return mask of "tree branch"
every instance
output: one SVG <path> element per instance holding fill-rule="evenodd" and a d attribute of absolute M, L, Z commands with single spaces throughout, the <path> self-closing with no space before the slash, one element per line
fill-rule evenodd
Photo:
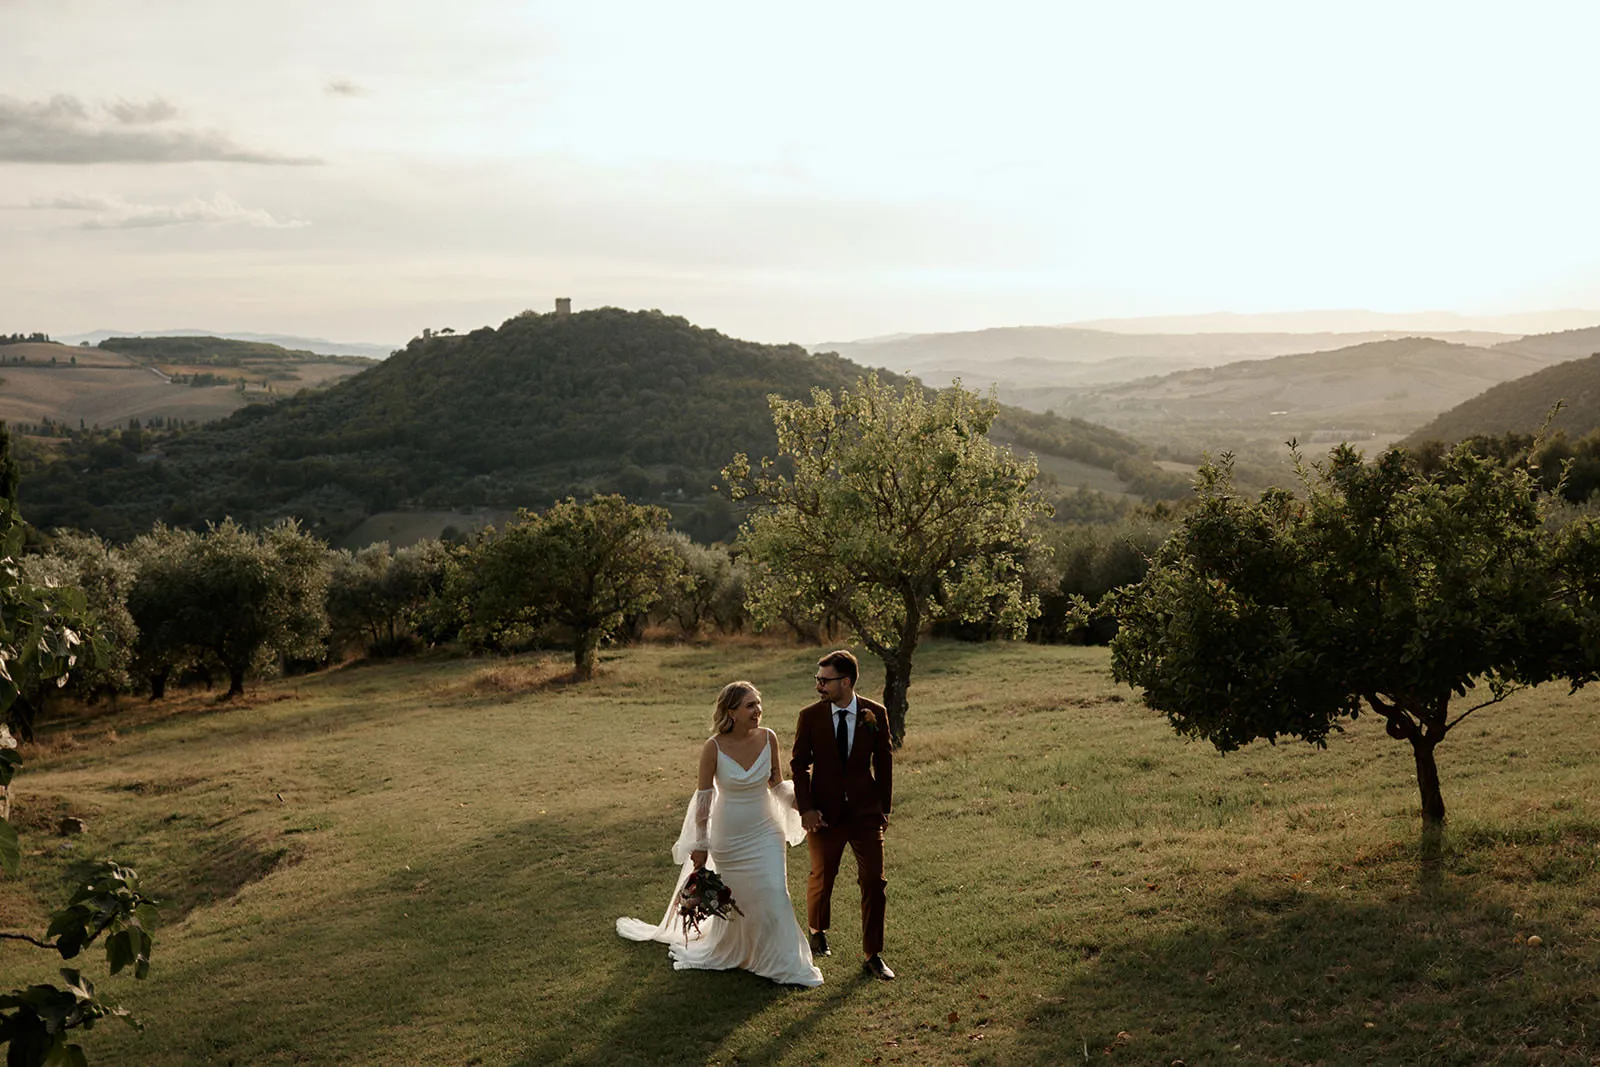
<path fill-rule="evenodd" d="M 1515 693 L 1532 687 L 1526 684 L 1519 684 L 1501 692 L 1497 695 L 1466 710 L 1446 725 L 1441 733 L 1441 737 L 1451 729 L 1452 729 L 1469 715 L 1476 711 L 1500 702 Z"/>
<path fill-rule="evenodd" d="M 0 939 L 9 940 L 17 940 L 26 942 L 40 948 L 49 949 L 55 949 L 56 947 L 53 943 L 42 941 L 29 935 L 17 933 L 11 933 L 0 931 Z"/>

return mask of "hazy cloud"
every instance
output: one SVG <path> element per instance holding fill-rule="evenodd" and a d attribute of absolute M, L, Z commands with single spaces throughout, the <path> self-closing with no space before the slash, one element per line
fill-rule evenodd
<path fill-rule="evenodd" d="M 243 148 L 219 131 L 190 129 L 171 124 L 178 113 L 174 106 L 158 97 L 144 104 L 120 101 L 91 108 L 72 95 L 58 95 L 39 102 L 0 96 L 0 162 L 71 164 L 114 163 L 160 163 L 214 161 L 280 165 L 314 164 L 321 161 Z"/>
<path fill-rule="evenodd" d="M 194 198 L 175 205 L 147 205 L 130 203 L 114 196 L 72 195 L 35 199 L 30 206 L 37 209 L 96 213 L 94 217 L 78 224 L 77 228 L 90 230 L 147 228 L 201 224 L 225 225 L 233 224 L 256 228 L 276 229 L 299 228 L 310 225 L 304 220 L 280 220 L 263 209 L 247 208 L 219 192 L 209 199 Z"/>
<path fill-rule="evenodd" d="M 177 117 L 178 109 L 169 102 L 159 98 L 154 98 L 146 103 L 119 101 L 105 106 L 106 111 L 119 122 L 128 125 L 141 125 L 159 123 Z"/>
<path fill-rule="evenodd" d="M 349 80 L 340 78 L 328 80 L 323 89 L 327 95 L 353 97 L 367 95 L 368 90 Z"/>

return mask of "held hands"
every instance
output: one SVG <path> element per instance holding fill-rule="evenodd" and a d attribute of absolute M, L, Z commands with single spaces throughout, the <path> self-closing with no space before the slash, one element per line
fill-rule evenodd
<path fill-rule="evenodd" d="M 808 833 L 827 828 L 828 824 L 819 810 L 814 809 L 801 813 L 801 827 Z"/>
<path fill-rule="evenodd" d="M 707 862 L 708 854 L 706 850 L 697 849 L 691 852 L 691 861 L 696 869 L 703 868 Z"/>

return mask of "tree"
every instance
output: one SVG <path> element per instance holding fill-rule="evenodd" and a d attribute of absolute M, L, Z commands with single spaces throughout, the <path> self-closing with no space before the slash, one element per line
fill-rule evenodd
<path fill-rule="evenodd" d="M 1037 466 L 987 439 L 999 406 L 955 385 L 932 396 L 913 380 L 900 391 L 871 375 L 835 399 L 827 390 L 814 390 L 810 403 L 769 397 L 782 464 L 765 458 L 756 469 L 742 453 L 723 471 L 731 498 L 755 503 L 738 542 L 755 565 L 750 576 L 750 613 L 759 626 L 799 611 L 819 620 L 831 614 L 847 622 L 885 668 L 884 700 L 896 746 L 903 741 L 914 652 L 924 625 L 940 618 L 995 619 L 1009 635 L 1020 636 L 1039 605 L 1022 587 L 1023 558 L 1033 541 L 1028 520 L 1050 510 L 1031 490 Z"/>
<path fill-rule="evenodd" d="M 319 656 L 328 625 L 325 608 L 326 552 L 324 544 L 288 520 L 256 535 L 227 519 L 202 534 L 158 528 L 135 543 L 134 552 L 141 562 L 139 574 L 129 595 L 129 609 L 141 631 L 141 661 L 150 666 L 163 691 L 166 672 L 186 658 L 213 662 L 227 671 L 230 682 L 227 697 L 243 694 L 245 674 L 282 658 Z"/>
<path fill-rule="evenodd" d="M 1260 738 L 1297 737 L 1323 748 L 1342 720 L 1376 712 L 1390 736 L 1412 745 L 1425 828 L 1437 828 L 1446 818 L 1434 750 L 1463 718 L 1523 687 L 1562 677 L 1576 687 L 1597 676 L 1592 623 L 1600 594 L 1600 536 L 1592 523 L 1577 523 L 1556 534 L 1544 527 L 1536 482 L 1528 470 L 1512 469 L 1458 447 L 1427 474 L 1396 449 L 1369 463 L 1349 446 L 1339 446 L 1326 464 L 1301 469 L 1304 498 L 1274 488 L 1252 502 L 1231 492 L 1231 457 L 1201 468 L 1197 504 L 1157 554 L 1143 580 L 1106 598 L 1120 625 L 1112 646 L 1114 678 L 1143 688 L 1146 704 L 1165 713 L 1178 733 L 1211 741 L 1223 753 Z M 1480 701 L 1452 715 L 1452 701 L 1481 686 Z"/>
<path fill-rule="evenodd" d="M 726 613 L 731 586 L 736 582 L 732 557 L 726 548 L 720 545 L 702 546 L 680 531 L 670 531 L 662 535 L 664 544 L 676 557 L 684 580 L 664 597 L 660 608 L 676 621 L 685 634 L 692 636 L 698 633 L 707 620 L 718 620 L 719 608 Z"/>
<path fill-rule="evenodd" d="M 333 555 L 329 573 L 327 593 L 329 621 L 336 641 L 364 643 L 368 649 L 391 654 L 402 650 L 413 637 L 429 601 L 443 590 L 450 550 L 443 541 L 426 540 L 391 553 L 387 542 L 381 542 L 352 553 L 344 550 Z"/>
<path fill-rule="evenodd" d="M 148 681 L 151 700 L 163 700 L 170 675 L 194 655 L 187 636 L 195 624 L 188 606 L 191 597 L 189 560 L 197 534 L 157 524 L 151 531 L 135 539 L 127 551 L 135 566 L 135 577 L 127 595 L 127 607 L 138 632 L 131 669 Z"/>
<path fill-rule="evenodd" d="M 455 585 L 469 617 L 468 637 L 482 643 L 502 643 L 506 637 L 555 625 L 571 631 L 576 679 L 592 678 L 600 644 L 615 634 L 626 618 L 646 611 L 682 580 L 674 555 L 661 539 L 669 516 L 665 508 L 631 504 L 617 495 L 597 495 L 584 504 L 569 498 L 541 514 L 524 510 L 502 531 L 487 529 L 457 571 Z"/>

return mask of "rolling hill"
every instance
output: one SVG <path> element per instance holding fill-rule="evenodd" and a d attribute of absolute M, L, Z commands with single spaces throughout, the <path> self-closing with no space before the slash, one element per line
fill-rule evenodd
<path fill-rule="evenodd" d="M 1029 390 L 1054 386 L 1089 386 L 1109 384 L 1244 361 L 1348 348 L 1363 344 L 1418 336 L 1480 347 L 1519 340 L 1520 335 L 1480 331 L 1424 332 L 1377 330 L 1354 333 L 1125 333 L 1073 327 L 1007 327 L 968 332 L 901 336 L 813 347 L 813 351 L 833 351 L 862 363 L 915 374 L 930 382 L 945 383 L 955 376 L 983 388 L 994 382 L 1007 395 L 1022 396 Z"/>
<path fill-rule="evenodd" d="M 659 313 L 603 309 L 567 315 L 527 313 L 469 334 L 417 338 L 387 360 L 322 391 L 243 409 L 228 418 L 168 441 L 160 453 L 110 459 L 103 468 L 60 462 L 23 479 L 23 505 L 36 525 L 88 528 L 118 540 L 143 532 L 156 518 L 187 526 L 229 515 L 250 523 L 295 514 L 324 536 L 336 537 L 376 514 L 402 509 L 442 511 L 542 506 L 560 497 L 607 490 L 670 505 L 680 526 L 702 539 L 727 536 L 734 524 L 730 505 L 709 492 L 720 468 L 738 451 L 768 455 L 776 448 L 766 397 L 774 392 L 791 398 L 852 383 L 865 369 L 836 355 L 813 355 L 796 345 L 772 346 L 740 341 Z M 1113 430 L 1036 413 L 1006 411 L 996 427 L 996 437 L 1021 447 L 1103 470 L 1138 459 L 1138 444 Z"/>
<path fill-rule="evenodd" d="M 1501 342 L 1495 349 L 1529 354 L 1551 359 L 1567 360 L 1580 358 L 1600 352 L 1600 325 L 1581 329 L 1526 336 L 1513 341 Z"/>
<path fill-rule="evenodd" d="M 1474 435 L 1496 435 L 1512 432 L 1529 434 L 1537 432 L 1558 400 L 1563 406 L 1550 428 L 1563 431 L 1571 438 L 1580 438 L 1600 427 L 1600 351 L 1587 357 L 1559 363 L 1513 381 L 1502 383 L 1449 409 L 1410 434 L 1406 440 L 1413 445 L 1427 440 L 1441 440 L 1452 443 Z"/>
<path fill-rule="evenodd" d="M 1371 342 L 1333 350 L 1245 361 L 1098 387 L 1000 391 L 1002 399 L 1089 420 L 1149 438 L 1162 434 L 1210 431 L 1318 440 L 1343 432 L 1399 436 L 1441 412 L 1497 384 L 1542 369 L 1553 360 L 1541 354 L 1415 337 Z"/>

